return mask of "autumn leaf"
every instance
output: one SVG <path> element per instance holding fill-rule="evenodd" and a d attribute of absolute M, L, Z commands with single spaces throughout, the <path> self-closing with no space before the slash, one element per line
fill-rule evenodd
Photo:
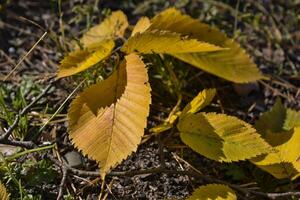
<path fill-rule="evenodd" d="M 131 35 L 132 36 L 133 36 L 138 33 L 141 33 L 145 31 L 149 28 L 150 24 L 150 21 L 148 17 L 143 17 L 139 19 L 139 20 L 134 27 L 132 32 Z"/>
<path fill-rule="evenodd" d="M 109 78 L 92 86 L 81 93 L 72 103 L 68 113 L 69 121 L 69 131 L 70 137 L 75 145 L 85 154 L 89 157 L 99 162 L 100 166 L 100 174 L 103 179 L 105 174 L 113 167 L 120 162 L 137 149 L 138 144 L 139 144 L 144 133 L 144 128 L 146 127 L 147 117 L 149 113 L 149 105 L 151 101 L 150 89 L 147 72 L 145 65 L 139 57 L 135 54 L 131 54 L 125 57 L 125 61 L 120 65 L 119 69 L 112 74 Z"/>
<path fill-rule="evenodd" d="M 116 39 L 116 37 L 123 37 L 126 29 L 127 29 L 128 25 L 128 23 L 126 15 L 121 11 L 115 11 L 109 16 L 101 23 L 100 24 L 93 27 L 88 31 L 84 34 L 80 41 L 83 46 L 84 47 L 88 47 L 93 44 L 96 43 L 109 39 Z"/>
<path fill-rule="evenodd" d="M 256 123 L 255 126 L 258 131 L 262 136 L 273 148 L 273 152 L 259 156 L 250 160 L 253 163 L 262 169 L 268 172 L 278 179 L 287 178 L 293 179 L 298 177 L 300 174 L 300 160 L 299 162 L 300 154 L 300 125 L 300 113 L 284 107 L 278 98 L 276 102 L 271 110 L 263 114 L 260 118 Z"/>
<path fill-rule="evenodd" d="M 128 40 L 123 46 L 121 50 L 128 54 L 133 52 L 137 52 L 145 54 L 160 53 L 172 54 L 175 53 L 198 52 L 202 52 L 217 51 L 223 48 L 207 43 L 199 41 L 195 39 L 190 39 L 187 37 L 183 37 L 179 34 L 166 31 L 161 31 L 155 30 L 153 31 L 146 31 L 142 33 L 137 33 L 133 36 L 128 39 Z"/>
<path fill-rule="evenodd" d="M 182 112 L 180 116 L 180 118 L 184 118 L 186 115 L 193 114 L 197 112 L 205 107 L 210 104 L 214 97 L 216 93 L 216 90 L 214 89 L 206 89 L 202 91 L 198 93 L 198 94 L 190 103 L 186 105 Z"/>
<path fill-rule="evenodd" d="M 218 184 L 207 184 L 209 185 L 202 186 L 195 190 L 190 197 L 187 198 L 187 200 L 236 200 L 237 198 L 236 194 L 235 193 L 231 188 L 226 185 Z"/>
<path fill-rule="evenodd" d="M 181 117 L 177 126 L 180 132 L 180 136 L 183 142 L 193 149 L 193 150 L 206 157 L 221 162 L 228 162 L 244 160 L 266 153 L 270 152 L 271 148 L 260 136 L 251 125 L 235 117 L 223 114 L 209 113 L 196 113 L 198 114 L 188 115 L 183 118 Z"/>
<path fill-rule="evenodd" d="M 238 43 L 228 37 L 218 29 L 210 26 L 190 17 L 190 16 L 181 14 L 178 10 L 171 8 L 160 13 L 151 20 L 151 24 L 148 30 L 162 30 L 179 33 L 183 36 L 187 36 L 191 39 L 195 39 L 224 48 L 227 50 L 201 53 L 174 53 L 172 55 L 179 59 L 203 70 L 210 73 L 233 82 L 242 83 L 255 81 L 264 78 L 248 54 L 242 49 Z"/>
<path fill-rule="evenodd" d="M 299 110 L 298 112 L 291 109 L 286 109 L 286 119 L 283 125 L 283 129 L 286 130 L 290 130 L 294 128 L 295 127 L 300 127 L 300 114 Z"/>
<path fill-rule="evenodd" d="M 172 115 L 168 121 L 164 123 L 154 127 L 150 129 L 150 132 L 156 133 L 157 134 L 168 130 L 172 128 L 174 124 L 178 117 L 182 120 L 185 116 L 196 113 L 197 112 L 207 106 L 213 99 L 215 95 L 216 91 L 215 89 L 204 89 L 203 91 L 199 92 L 197 96 L 188 104 L 185 107 L 182 112 L 179 111 Z"/>
<path fill-rule="evenodd" d="M 0 182 L 0 199 L 3 200 L 9 200 L 9 195 L 6 190 L 5 186 Z"/>
<path fill-rule="evenodd" d="M 114 43 L 113 40 L 104 40 L 99 42 L 91 45 L 87 48 L 83 50 L 78 49 L 68 55 L 62 60 L 60 65 L 59 68 L 57 77 L 60 78 L 70 76 L 76 74 L 89 68 L 93 66 L 108 57 L 114 47 Z"/>

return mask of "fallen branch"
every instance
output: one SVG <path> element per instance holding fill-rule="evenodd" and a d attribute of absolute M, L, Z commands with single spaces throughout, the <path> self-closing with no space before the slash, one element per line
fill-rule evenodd
<path fill-rule="evenodd" d="M 58 197 L 57 195 L 57 200 L 59 200 L 63 199 L 63 196 L 64 186 L 66 182 L 68 173 L 68 169 L 66 167 L 62 167 L 62 177 L 61 182 L 59 188 Z"/>

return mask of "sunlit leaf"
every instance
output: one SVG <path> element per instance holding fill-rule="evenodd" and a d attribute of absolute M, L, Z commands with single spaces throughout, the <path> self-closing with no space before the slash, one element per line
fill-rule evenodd
<path fill-rule="evenodd" d="M 146 31 L 147 27 L 148 29 L 150 25 L 150 21 L 148 17 L 144 17 L 140 18 L 138 22 L 136 24 L 131 34 L 131 36 L 135 35 L 137 33 L 141 33 L 145 31 Z"/>
<path fill-rule="evenodd" d="M 100 24 L 93 27 L 88 31 L 87 31 L 80 40 L 81 44 L 82 43 L 83 47 L 87 47 L 95 43 L 97 43 L 103 40 L 110 39 L 114 39 L 118 37 L 123 37 L 126 29 L 128 27 L 128 23 L 126 15 L 121 11 L 115 11 L 102 22 Z"/>
<path fill-rule="evenodd" d="M 264 153 L 270 152 L 271 148 L 260 136 L 251 125 L 235 117 L 223 114 L 209 113 L 196 113 L 198 114 L 189 115 L 180 119 L 177 126 L 180 132 L 180 136 L 183 142 L 193 149 L 193 150 L 206 157 L 221 162 L 228 162 L 248 159 Z"/>
<path fill-rule="evenodd" d="M 9 200 L 9 195 L 6 190 L 6 188 L 0 181 L 0 199 L 3 200 Z"/>
<path fill-rule="evenodd" d="M 181 114 L 180 117 L 181 118 L 185 117 L 186 115 L 193 114 L 197 112 L 205 107 L 210 104 L 214 97 L 216 93 L 216 90 L 214 89 L 206 89 L 202 91 L 198 93 L 198 94 L 190 103 L 186 105 Z"/>
<path fill-rule="evenodd" d="M 157 53 L 162 53 L 171 54 L 175 53 L 198 52 L 203 52 L 214 51 L 222 49 L 220 47 L 196 40 L 197 39 L 188 39 L 190 38 L 180 36 L 180 34 L 166 31 L 159 31 L 156 30 L 152 31 L 146 31 L 142 33 L 138 33 L 128 39 L 128 40 L 124 45 L 121 50 L 127 53 L 137 52 L 146 54 Z"/>
<path fill-rule="evenodd" d="M 300 113 L 284 107 L 279 99 L 278 99 L 273 107 L 270 111 L 264 113 L 256 123 L 255 126 L 264 139 L 273 147 L 273 152 L 251 159 L 252 162 L 262 169 L 268 172 L 277 178 L 289 178 L 294 179 L 300 175 L 300 132 L 299 120 Z"/>
<path fill-rule="evenodd" d="M 275 177 L 280 179 L 285 178 L 289 178 L 293 179 L 299 176 L 300 168 L 300 160 L 299 162 L 300 154 L 300 126 L 292 131 L 279 133 L 268 133 L 264 138 L 269 144 L 273 146 L 274 150 L 274 153 L 270 153 L 265 155 L 258 156 L 258 157 L 250 160 L 255 164 L 262 169 L 270 173 Z"/>
<path fill-rule="evenodd" d="M 218 184 L 207 184 L 209 185 L 202 186 L 195 190 L 190 197 L 187 198 L 187 200 L 236 200 L 237 198 L 236 194 L 235 193 L 231 188 L 226 185 Z"/>
<path fill-rule="evenodd" d="M 113 40 L 104 40 L 100 42 L 92 44 L 92 45 L 87 48 L 83 50 L 78 49 L 68 55 L 62 60 L 60 65 L 59 68 L 57 77 L 60 78 L 70 76 L 85 70 L 89 68 L 103 60 L 108 56 L 109 56 L 111 52 L 114 47 L 114 43 Z"/>
<path fill-rule="evenodd" d="M 112 74 L 109 78 L 87 89 L 78 96 L 72 103 L 68 113 L 69 121 L 69 134 L 74 144 L 85 154 L 89 157 L 99 162 L 100 166 L 100 175 L 103 178 L 110 168 L 116 165 L 137 149 L 138 144 L 139 144 L 144 133 L 144 128 L 146 127 L 147 117 L 149 113 L 149 105 L 151 101 L 150 89 L 147 72 L 145 65 L 139 57 L 135 54 L 131 54 L 125 57 L 126 63 L 124 62 L 120 65 L 119 69 Z"/>
<path fill-rule="evenodd" d="M 170 8 L 157 15 L 151 20 L 151 24 L 148 30 L 164 30 L 179 33 L 185 36 L 222 47 L 227 48 L 226 50 L 203 53 L 177 53 L 172 55 L 179 59 L 215 75 L 233 82 L 241 83 L 254 81 L 264 78 L 252 60 L 245 51 L 245 50 L 241 48 L 239 44 L 226 36 L 226 35 L 216 28 L 200 22 L 198 20 L 194 19 L 187 15 L 184 15 L 174 8 Z"/>

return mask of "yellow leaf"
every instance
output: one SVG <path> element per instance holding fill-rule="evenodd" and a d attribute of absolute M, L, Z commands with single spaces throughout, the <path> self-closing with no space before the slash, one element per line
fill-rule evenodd
<path fill-rule="evenodd" d="M 95 43 L 97 43 L 103 40 L 110 39 L 114 39 L 117 37 L 123 37 L 125 31 L 128 26 L 128 23 L 126 15 L 121 11 L 115 11 L 109 16 L 101 23 L 100 24 L 93 27 L 83 35 L 83 36 L 80 40 L 84 47 L 87 47 Z"/>
<path fill-rule="evenodd" d="M 202 23 L 195 19 L 194 19 L 187 15 L 183 15 L 177 10 L 173 8 L 169 8 L 156 16 L 151 20 L 151 25 L 147 30 L 164 30 L 179 33 L 184 36 L 188 36 L 195 39 L 222 47 L 227 48 L 226 50 L 203 53 L 179 53 L 171 54 L 179 59 L 215 75 L 233 82 L 242 83 L 255 81 L 264 78 L 254 63 L 247 54 L 244 49 L 242 49 L 238 43 L 229 38 L 219 30 L 206 24 Z"/>
<path fill-rule="evenodd" d="M 290 130 L 295 127 L 300 127 L 300 112 L 295 111 L 290 109 L 287 109 L 286 114 L 286 119 L 284 123 L 283 128 L 285 130 Z"/>
<path fill-rule="evenodd" d="M 168 130 L 172 128 L 173 128 L 175 122 L 180 115 L 181 113 L 182 112 L 178 111 L 177 112 L 168 117 L 169 118 L 165 120 L 165 122 L 150 129 L 150 132 L 157 134 Z"/>
<path fill-rule="evenodd" d="M 180 36 L 180 34 L 166 31 L 159 31 L 155 30 L 153 31 L 146 31 L 142 33 L 137 33 L 133 36 L 129 38 L 127 42 L 124 45 L 121 50 L 127 53 L 137 52 L 146 54 L 157 53 L 162 53 L 171 54 L 176 53 L 197 52 L 203 52 L 214 51 L 222 49 L 222 48 L 212 45 L 208 43 L 198 41 L 195 39 L 188 39 L 190 38 Z"/>
<path fill-rule="evenodd" d="M 183 142 L 193 149 L 193 150 L 206 157 L 221 162 L 227 162 L 243 160 L 251 158 L 261 154 L 270 152 L 271 148 L 260 136 L 251 125 L 235 117 L 223 114 L 209 113 L 196 113 L 198 114 L 188 115 L 184 118 L 180 118 L 179 122 L 177 126 L 180 132 L 180 136 Z"/>
<path fill-rule="evenodd" d="M 190 197 L 187 198 L 187 200 L 236 200 L 237 198 L 236 194 L 235 193 L 231 188 L 226 185 L 218 184 L 207 184 L 209 185 L 202 186 L 195 190 Z"/>
<path fill-rule="evenodd" d="M 111 52 L 114 47 L 114 43 L 113 40 L 103 40 L 103 41 L 90 45 L 89 47 L 83 50 L 78 49 L 66 56 L 61 62 L 58 73 L 58 78 L 60 78 L 70 76 L 85 70 L 91 67 L 99 62 L 103 60 L 108 56 L 109 56 Z"/>
<path fill-rule="evenodd" d="M 294 179 L 300 175 L 300 142 L 300 128 L 299 124 L 300 120 L 300 113 L 284 107 L 279 99 L 277 99 L 276 103 L 270 111 L 264 113 L 256 123 L 255 126 L 258 131 L 262 136 L 273 148 L 273 152 L 251 159 L 252 164 L 253 163 L 262 169 L 268 172 L 278 179 L 287 178 Z"/>
<path fill-rule="evenodd" d="M 282 129 L 286 116 L 286 110 L 279 99 L 277 99 L 275 104 L 271 110 L 265 113 L 260 117 L 258 121 L 256 121 L 255 127 L 262 136 L 263 137 L 269 133 L 271 132 L 276 133 L 282 132 L 284 130 Z"/>
<path fill-rule="evenodd" d="M 161 124 L 150 129 L 150 132 L 155 133 L 160 133 L 168 130 L 172 128 L 173 126 L 173 124 L 171 123 L 164 123 L 166 124 Z"/>
<path fill-rule="evenodd" d="M 300 174 L 299 175 L 300 169 L 300 160 L 299 162 L 300 154 L 300 126 L 292 131 L 279 133 L 268 133 L 264 139 L 274 148 L 274 152 L 259 156 L 256 158 L 251 159 L 252 164 L 253 163 L 262 169 L 268 172 L 278 179 L 286 178 L 290 178 L 292 179 L 297 178 Z"/>
<path fill-rule="evenodd" d="M 136 151 L 137 147 L 141 140 L 147 123 L 147 117 L 149 113 L 149 105 L 151 101 L 150 89 L 147 72 L 145 65 L 139 57 L 135 54 L 131 54 L 125 57 L 126 63 L 122 63 L 117 71 L 116 71 L 107 79 L 87 89 L 78 96 L 72 103 L 68 113 L 69 121 L 69 134 L 74 144 L 85 154 L 91 158 L 99 162 L 100 166 L 100 174 L 103 179 L 105 174 L 113 167 L 124 159 L 134 151 Z"/>
<path fill-rule="evenodd" d="M 216 93 L 216 90 L 214 89 L 204 89 L 203 91 L 199 92 L 197 96 L 188 104 L 186 105 L 181 114 L 180 117 L 181 118 L 185 117 L 186 115 L 193 114 L 197 112 L 205 107 L 210 104 L 214 97 Z"/>
<path fill-rule="evenodd" d="M 6 190 L 5 186 L 0 182 L 0 199 L 3 200 L 9 200 L 9 195 Z"/>
<path fill-rule="evenodd" d="M 140 18 L 138 22 L 136 24 L 131 34 L 131 36 L 133 36 L 137 33 L 141 33 L 147 30 L 147 29 L 150 25 L 150 21 L 148 17 L 144 17 Z"/>

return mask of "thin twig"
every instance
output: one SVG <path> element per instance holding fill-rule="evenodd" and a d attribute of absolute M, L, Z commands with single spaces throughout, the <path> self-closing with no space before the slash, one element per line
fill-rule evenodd
<path fill-rule="evenodd" d="M 21 117 L 27 113 L 49 90 L 54 82 L 53 80 L 42 92 L 41 94 L 40 94 L 32 101 L 25 107 L 21 111 L 20 113 L 15 116 L 15 119 L 12 125 L 7 129 L 5 133 L 0 136 L 0 142 L 2 142 L 2 143 L 7 140 L 8 140 L 9 137 L 18 124 Z"/>
<path fill-rule="evenodd" d="M 79 89 L 86 79 L 85 79 L 81 81 L 77 86 L 68 96 L 64 101 L 54 113 L 43 125 L 39 130 L 38 133 L 40 133 L 48 124 L 57 114 L 59 114 L 62 109 L 65 105 L 67 101 L 71 98 L 74 93 Z"/>
<path fill-rule="evenodd" d="M 58 197 L 57 195 L 57 200 L 59 200 L 63 199 L 64 186 L 66 182 L 68 173 L 68 169 L 67 168 L 63 166 L 62 169 L 62 177 L 61 182 L 59 188 Z"/>
<path fill-rule="evenodd" d="M 9 140 L 10 139 L 1 141 L 1 144 L 4 144 L 16 146 L 25 148 L 30 149 L 34 148 L 37 145 L 31 141 L 25 141 Z"/>
<path fill-rule="evenodd" d="M 116 176 L 121 177 L 131 177 L 139 175 L 150 174 L 156 174 L 160 173 L 169 174 L 188 175 L 187 176 L 195 178 L 197 180 L 201 180 L 201 179 L 209 183 L 216 183 L 225 184 L 234 189 L 242 193 L 247 197 L 252 194 L 253 195 L 264 197 L 271 199 L 275 199 L 281 197 L 283 197 L 300 196 L 300 192 L 294 192 L 272 193 L 266 193 L 252 190 L 248 189 L 236 184 L 232 184 L 225 181 L 214 178 L 208 175 L 205 175 L 198 171 L 199 170 L 196 171 L 192 168 L 188 170 L 171 170 L 161 167 L 158 167 L 154 168 L 140 170 L 130 171 L 125 171 L 121 172 L 113 171 L 106 175 L 106 177 L 112 177 Z M 76 169 L 71 167 L 64 163 L 62 163 L 57 160 L 52 156 L 51 155 L 47 155 L 47 157 L 57 165 L 61 167 L 63 166 L 67 168 L 70 173 L 80 176 L 84 176 L 99 177 L 101 172 L 97 171 L 88 171 Z"/>

